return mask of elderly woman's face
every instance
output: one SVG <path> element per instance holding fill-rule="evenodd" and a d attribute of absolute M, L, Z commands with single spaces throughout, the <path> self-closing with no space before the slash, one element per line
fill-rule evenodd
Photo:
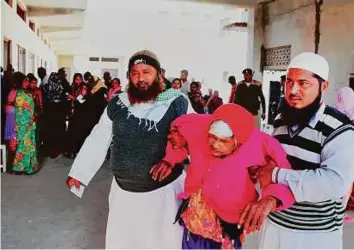
<path fill-rule="evenodd" d="M 218 137 L 210 133 L 208 135 L 208 144 L 211 150 L 212 155 L 216 157 L 220 157 L 229 155 L 234 152 L 235 149 L 237 145 L 237 141 L 236 140 L 233 136 L 231 137 L 224 138 Z"/>
<path fill-rule="evenodd" d="M 186 140 L 185 139 L 181 133 L 180 133 L 176 127 L 172 127 L 170 130 L 168 137 L 168 140 L 171 142 L 173 149 L 180 149 L 186 146 L 187 144 Z"/>

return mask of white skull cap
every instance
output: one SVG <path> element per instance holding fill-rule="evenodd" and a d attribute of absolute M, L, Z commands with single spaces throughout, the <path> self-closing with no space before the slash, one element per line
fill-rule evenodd
<path fill-rule="evenodd" d="M 298 55 L 292 59 L 289 65 L 287 70 L 288 70 L 292 68 L 296 68 L 306 70 L 311 72 L 319 76 L 325 80 L 326 81 L 328 80 L 329 72 L 329 65 L 326 59 L 323 57 L 317 54 L 310 52 L 305 52 Z"/>

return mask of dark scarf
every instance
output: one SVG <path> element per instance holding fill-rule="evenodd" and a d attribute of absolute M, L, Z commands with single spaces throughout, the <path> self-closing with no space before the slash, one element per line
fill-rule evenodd
<path fill-rule="evenodd" d="M 47 83 L 43 85 L 43 93 L 45 98 L 50 101 L 57 101 L 62 99 L 63 95 L 64 88 L 62 85 L 62 81 L 61 81 L 58 73 L 53 72 L 50 75 Z"/>

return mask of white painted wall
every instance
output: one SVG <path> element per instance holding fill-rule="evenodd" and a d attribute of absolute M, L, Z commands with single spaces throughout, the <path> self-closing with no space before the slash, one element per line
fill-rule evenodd
<path fill-rule="evenodd" d="M 16 72 L 17 69 L 17 63 L 18 57 L 17 44 L 26 49 L 26 52 L 29 52 L 35 55 L 35 68 L 37 69 L 40 65 L 40 58 L 47 62 L 49 71 L 53 70 L 57 70 L 57 58 L 54 52 L 46 46 L 36 34 L 36 33 L 31 30 L 28 25 L 28 20 L 26 24 L 17 14 L 16 11 L 16 1 L 14 1 L 13 6 L 15 7 L 11 8 L 5 1 L 1 1 L 1 49 L 2 51 L 4 36 L 12 41 L 12 53 L 11 51 L 12 64 Z M 22 73 L 37 73 L 35 72 L 29 72 L 28 64 L 26 64 L 26 72 Z M 6 68 L 6 64 L 4 67 Z"/>
<path fill-rule="evenodd" d="M 247 66 L 247 42 L 248 36 L 247 32 L 228 32 L 223 36 L 219 36 L 219 31 L 195 33 L 187 30 L 179 30 L 175 29 L 160 36 L 151 34 L 151 40 L 139 43 L 127 50 L 121 57 L 122 64 L 118 67 L 122 68 L 122 79 L 125 79 L 125 72 L 127 71 L 128 61 L 132 54 L 137 51 L 143 49 L 148 49 L 156 53 L 162 66 L 166 71 L 166 77 L 180 77 L 180 70 L 185 69 L 189 70 L 189 80 L 194 79 L 203 82 L 203 92 L 207 92 L 208 88 L 218 89 L 226 102 L 229 95 L 230 87 L 228 83 L 222 78 L 225 71 L 239 79 L 242 77 L 242 70 Z M 89 62 L 87 56 L 75 56 L 74 63 L 75 69 L 82 72 L 88 70 L 99 73 L 102 68 L 106 68 L 105 64 L 94 62 Z M 90 50 L 92 56 L 101 56 L 103 51 L 107 56 L 109 54 L 104 47 L 96 48 L 92 46 Z M 106 46 L 115 52 L 114 46 L 119 46 L 119 38 L 115 44 Z"/>
<path fill-rule="evenodd" d="M 218 89 L 225 102 L 228 100 L 230 89 L 228 82 L 223 80 L 223 74 L 226 70 L 231 75 L 235 75 L 237 79 L 241 79 L 242 75 L 242 70 L 247 66 L 248 54 L 248 46 L 247 42 L 249 38 L 247 32 L 227 32 L 221 37 L 219 31 L 195 33 L 187 30 L 178 30 L 176 29 L 159 36 L 153 33 L 149 36 L 141 35 L 151 40 L 139 41 L 132 39 L 133 46 L 126 49 L 125 53 L 119 56 L 114 56 L 115 46 L 119 51 L 120 39 L 105 41 L 106 45 L 97 47 L 90 44 L 82 44 L 82 48 L 89 47 L 79 52 L 86 55 L 74 55 L 73 68 L 73 72 L 82 72 L 91 71 L 92 73 L 102 77 L 102 69 L 107 68 L 118 68 L 119 72 L 119 76 L 124 84 L 129 59 L 134 52 L 143 49 L 148 49 L 156 53 L 163 68 L 165 68 L 167 77 L 179 77 L 181 69 L 188 69 L 190 80 L 194 79 L 203 82 L 203 92 L 207 92 L 208 88 Z M 120 61 L 118 64 L 111 63 L 93 62 L 88 61 L 89 56 L 96 57 L 119 57 Z"/>
<path fill-rule="evenodd" d="M 330 76 L 329 80 L 330 84 L 329 90 L 326 97 L 329 103 L 332 104 L 336 102 L 336 93 L 339 88 L 343 86 L 348 86 L 348 76 L 350 73 L 354 73 L 354 20 L 353 16 L 354 10 L 354 2 L 346 4 L 326 4 L 326 0 L 325 2 L 322 14 L 321 29 L 321 39 L 319 49 L 319 53 L 326 57 L 329 62 L 330 68 Z"/>
<path fill-rule="evenodd" d="M 102 69 L 118 69 L 119 78 L 122 79 L 120 80 L 125 79 L 125 70 L 123 73 L 124 65 L 124 58 L 120 57 L 118 63 L 110 62 L 93 62 L 89 61 L 89 56 L 82 56 L 78 55 L 73 57 L 73 61 L 72 70 L 73 74 L 76 73 L 80 73 L 84 74 L 86 71 L 90 71 L 92 74 L 97 76 L 102 79 L 103 78 Z M 109 56 L 105 56 L 108 57 L 116 57 L 118 56 L 111 55 Z M 92 55 L 95 56 L 97 55 Z"/>
<path fill-rule="evenodd" d="M 223 78 L 225 71 L 235 75 L 239 80 L 242 76 L 241 72 L 247 65 L 247 58 L 248 49 L 247 42 L 249 38 L 247 32 L 242 33 L 234 32 L 220 32 L 221 20 L 228 17 L 233 21 L 240 20 L 243 10 L 235 7 L 222 5 L 208 5 L 190 2 L 152 0 L 147 1 L 131 0 L 122 1 L 108 0 L 103 4 L 99 1 L 89 0 L 85 12 L 86 16 L 81 39 L 62 46 L 59 51 L 74 55 L 74 71 L 83 72 L 89 70 L 100 76 L 102 68 L 109 68 L 101 63 L 87 61 L 89 57 L 117 57 L 122 58 L 119 67 L 123 82 L 124 82 L 128 61 L 133 53 L 142 49 L 149 49 L 156 53 L 160 60 L 162 67 L 166 69 L 166 77 L 180 77 L 180 69 L 188 69 L 190 73 L 190 80 L 195 79 L 204 83 L 204 93 L 209 88 L 218 89 L 225 100 L 229 97 L 230 85 Z M 135 7 L 139 4 L 139 8 Z"/>
<path fill-rule="evenodd" d="M 258 6 L 256 10 L 255 29 L 254 58 L 254 67 L 256 70 L 256 76 L 261 76 L 260 67 L 260 47 L 263 43 L 266 48 L 287 45 L 292 45 L 292 57 L 302 52 L 309 51 L 314 52 L 315 7 L 313 4 L 296 10 L 293 9 L 314 1 L 306 0 L 277 0 L 269 5 L 269 10 L 270 20 L 268 25 L 263 28 L 261 24 L 261 8 Z M 353 17 L 354 9 L 354 2 L 346 1 L 338 2 L 325 0 L 322 9 L 320 30 L 321 34 L 319 49 L 319 54 L 324 56 L 328 60 L 330 67 L 330 75 L 329 79 L 330 85 L 329 89 L 324 98 L 327 104 L 332 105 L 336 102 L 336 90 L 340 87 L 348 84 L 348 74 L 354 71 L 354 21 Z M 265 89 L 270 86 L 264 86 Z"/>

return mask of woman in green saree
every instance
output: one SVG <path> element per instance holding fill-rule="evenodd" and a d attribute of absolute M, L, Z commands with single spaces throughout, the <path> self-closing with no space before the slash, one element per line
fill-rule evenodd
<path fill-rule="evenodd" d="M 39 171 L 36 148 L 36 133 L 35 110 L 34 100 L 32 98 L 29 92 L 29 82 L 26 76 L 19 72 L 14 73 L 15 82 L 18 88 L 17 94 L 15 100 L 15 119 L 16 137 L 10 139 L 10 148 L 14 153 L 13 163 L 10 172 L 14 174 L 21 174 L 30 175 Z"/>

